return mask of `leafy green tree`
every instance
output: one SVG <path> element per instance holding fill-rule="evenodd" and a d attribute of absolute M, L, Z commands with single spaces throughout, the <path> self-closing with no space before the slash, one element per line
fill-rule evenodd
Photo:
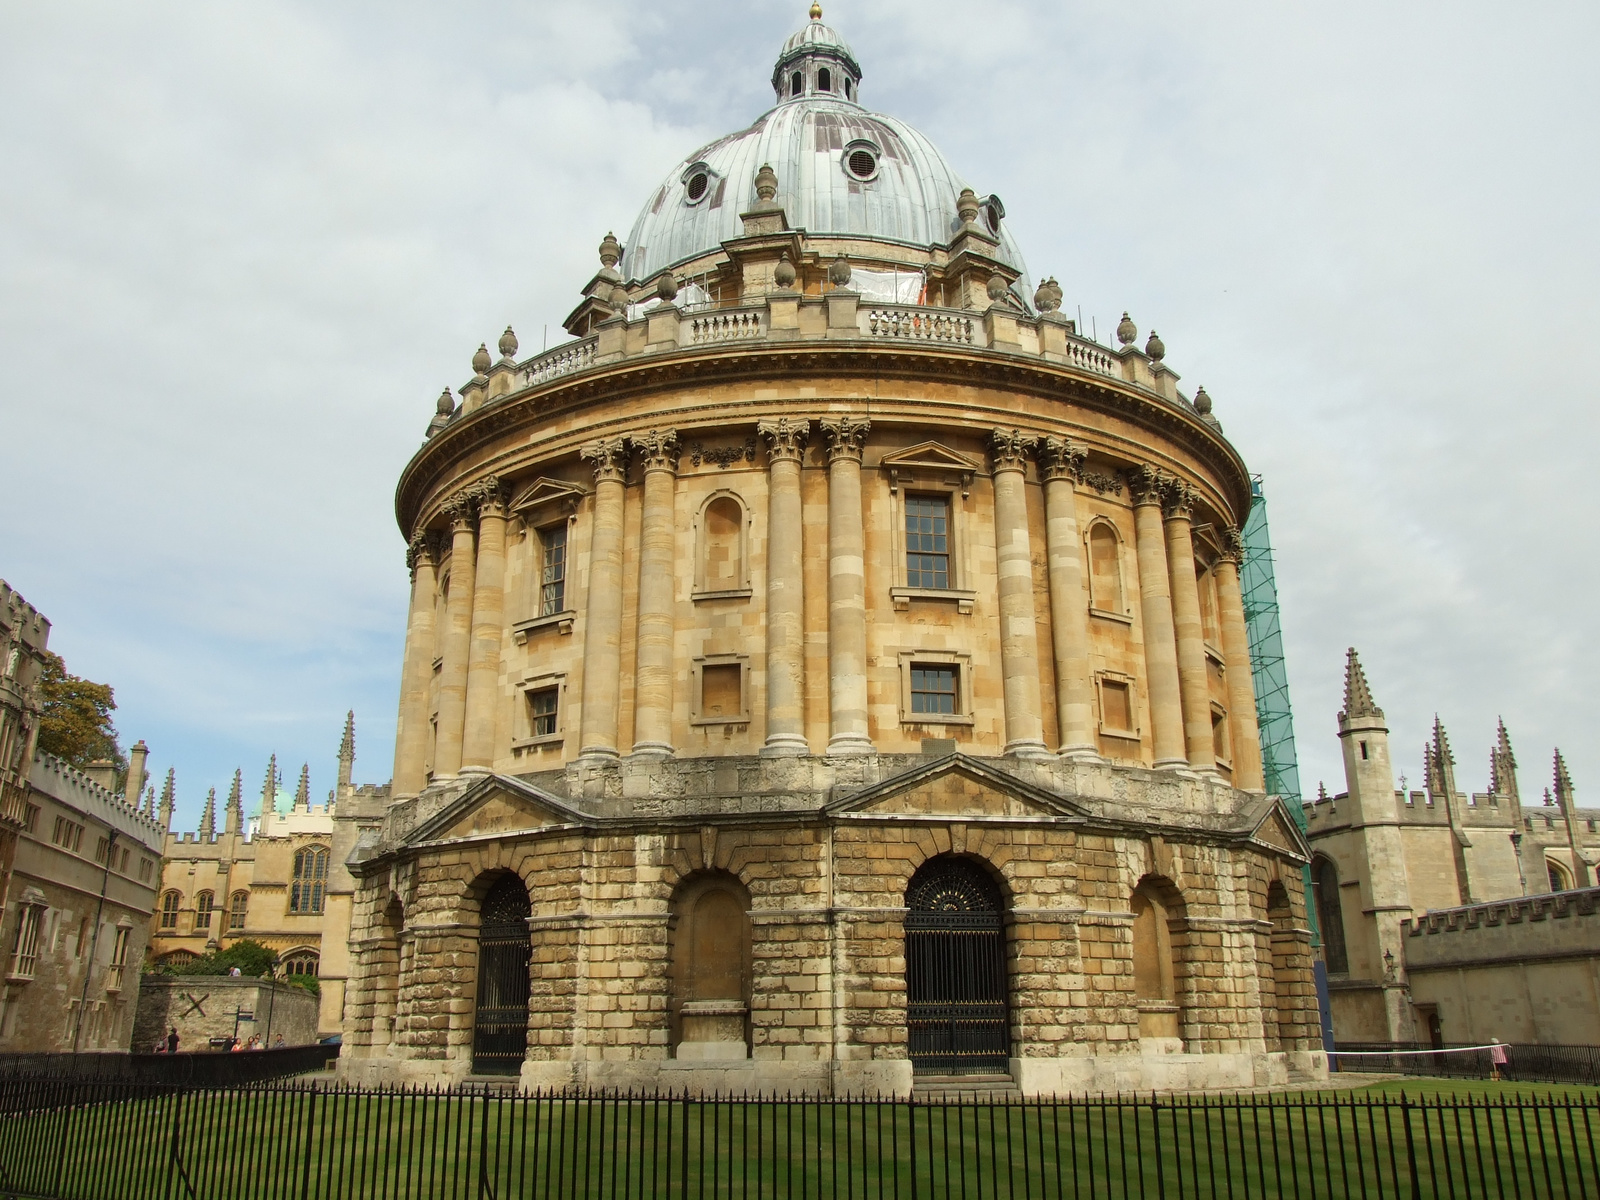
<path fill-rule="evenodd" d="M 186 962 L 165 965 L 162 969 L 163 973 L 175 975 L 228 975 L 234 967 L 238 967 L 242 976 L 252 978 L 266 977 L 271 974 L 278 957 L 271 949 L 252 939 L 241 939 L 226 948 L 203 955 Z"/>
<path fill-rule="evenodd" d="M 116 764 L 119 777 L 126 775 L 127 763 L 110 715 L 116 706 L 112 687 L 69 674 L 61 656 L 45 651 L 39 685 L 42 707 L 38 745 L 40 750 L 56 756 L 81 769 L 98 759 L 108 759 Z"/>

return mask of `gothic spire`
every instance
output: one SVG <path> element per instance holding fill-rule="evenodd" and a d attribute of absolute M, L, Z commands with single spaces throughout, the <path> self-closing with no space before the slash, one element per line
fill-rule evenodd
<path fill-rule="evenodd" d="M 1559 748 L 1556 748 L 1554 756 L 1554 803 L 1565 812 L 1571 811 L 1573 804 L 1573 783 Z"/>
<path fill-rule="evenodd" d="M 242 770 L 236 769 L 226 802 L 225 833 L 238 834 L 242 828 Z"/>
<path fill-rule="evenodd" d="M 1455 796 L 1454 758 L 1449 746 L 1447 735 L 1440 719 L 1436 713 L 1432 741 L 1426 748 L 1429 794 L 1432 801 L 1436 803 L 1440 797 L 1448 804 Z"/>
<path fill-rule="evenodd" d="M 279 777 L 275 753 L 270 758 L 263 786 L 262 797 L 261 815 L 265 815 L 274 810 Z"/>
<path fill-rule="evenodd" d="M 199 832 L 200 839 L 204 841 L 211 841 L 215 839 L 216 831 L 216 823 L 215 818 L 216 802 L 215 787 L 208 789 L 208 795 L 204 805 L 200 821 Z"/>
<path fill-rule="evenodd" d="M 145 789 L 143 808 L 144 815 L 154 819 L 156 814 L 155 787 L 153 783 L 147 785 Z"/>
<path fill-rule="evenodd" d="M 161 794 L 158 818 L 164 829 L 170 830 L 172 814 L 175 804 L 175 768 L 169 768 Z"/>
<path fill-rule="evenodd" d="M 354 730 L 354 715 L 353 710 L 348 711 L 338 755 L 340 763 L 353 762 L 355 757 Z"/>
<path fill-rule="evenodd" d="M 1490 776 L 1490 790 L 1492 794 L 1509 798 L 1513 804 L 1520 806 L 1520 799 L 1516 775 L 1516 760 L 1503 719 L 1499 719 L 1496 744 L 1491 753 Z"/>
<path fill-rule="evenodd" d="M 309 788 L 309 769 L 308 764 L 303 764 L 293 803 L 296 809 L 310 810 Z"/>
<path fill-rule="evenodd" d="M 1341 719 L 1360 717 L 1373 717 L 1382 719 L 1383 711 L 1376 706 L 1356 650 L 1352 646 L 1347 652 L 1344 704 L 1344 710 L 1340 715 Z"/>

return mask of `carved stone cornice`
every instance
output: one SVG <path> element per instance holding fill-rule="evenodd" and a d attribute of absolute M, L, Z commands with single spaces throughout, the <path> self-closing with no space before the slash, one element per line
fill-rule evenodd
<path fill-rule="evenodd" d="M 805 418 L 793 420 L 787 417 L 781 417 L 776 420 L 765 420 L 758 422 L 757 433 L 767 440 L 769 463 L 783 461 L 801 462 L 810 431 L 810 420 Z"/>
<path fill-rule="evenodd" d="M 989 441 L 992 467 L 995 472 L 1010 471 L 1025 472 L 1027 457 L 1039 441 L 1036 437 L 1025 435 L 1018 429 L 995 428 L 991 432 Z"/>
<path fill-rule="evenodd" d="M 627 451 L 626 438 L 620 437 L 607 439 L 601 439 L 584 445 L 579 452 L 580 459 L 592 462 L 596 483 L 611 482 L 626 483 Z"/>
<path fill-rule="evenodd" d="M 629 435 L 627 440 L 646 472 L 654 470 L 676 473 L 681 452 L 678 436 L 675 430 L 650 429 L 646 433 Z"/>
<path fill-rule="evenodd" d="M 1176 477 L 1168 475 L 1164 477 L 1162 491 L 1163 516 L 1167 519 L 1176 519 L 1191 520 L 1198 496 L 1194 488 Z"/>
<path fill-rule="evenodd" d="M 1124 471 L 1134 505 L 1161 505 L 1164 501 L 1164 497 L 1167 475 L 1158 468 L 1147 464 L 1137 464 Z"/>
<path fill-rule="evenodd" d="M 828 441 L 827 452 L 829 463 L 848 457 L 859 463 L 862 459 L 865 441 L 871 426 L 870 420 L 846 415 L 821 419 L 818 423 Z"/>
<path fill-rule="evenodd" d="M 471 533 L 475 528 L 477 506 L 474 488 L 467 488 L 455 493 L 441 506 L 443 513 L 449 521 L 453 533 L 465 530 Z"/>
<path fill-rule="evenodd" d="M 1219 556 L 1221 560 L 1233 563 L 1236 567 L 1242 562 L 1243 552 L 1242 540 L 1240 531 L 1237 527 L 1230 525 L 1224 525 L 1218 531 L 1218 540 L 1220 545 Z"/>
<path fill-rule="evenodd" d="M 1081 481 L 1087 453 L 1084 447 L 1068 439 L 1047 436 L 1039 440 L 1036 452 L 1041 478 L 1045 481 L 1067 480 L 1073 482 Z"/>

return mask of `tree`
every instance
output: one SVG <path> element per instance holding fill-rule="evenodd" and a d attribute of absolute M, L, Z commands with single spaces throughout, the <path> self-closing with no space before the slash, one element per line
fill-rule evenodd
<path fill-rule="evenodd" d="M 271 949 L 252 939 L 242 939 L 220 950 L 209 953 L 180 964 L 171 964 L 162 968 L 163 973 L 177 975 L 229 975 L 233 967 L 238 967 L 242 976 L 250 978 L 260 978 L 270 976 L 278 957 Z"/>
<path fill-rule="evenodd" d="M 43 667 L 38 686 L 42 704 L 38 746 L 40 750 L 57 756 L 81 770 L 97 759 L 108 759 L 116 764 L 119 776 L 126 774 L 127 762 L 110 716 L 115 707 L 113 687 L 69 674 L 60 655 L 47 651 L 43 655 Z"/>

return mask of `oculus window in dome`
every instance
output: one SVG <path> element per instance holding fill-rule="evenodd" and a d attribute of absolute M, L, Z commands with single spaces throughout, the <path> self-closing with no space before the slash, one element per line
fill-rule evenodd
<path fill-rule="evenodd" d="M 961 228 L 957 197 L 970 185 L 928 138 L 902 120 L 866 109 L 859 103 L 860 65 L 849 45 L 814 12 L 811 22 L 785 42 L 771 77 L 777 103 L 748 127 L 701 147 L 678 164 L 648 201 L 631 228 L 621 267 L 628 280 L 642 284 L 663 272 L 719 250 L 722 242 L 742 236 L 741 214 L 756 204 L 755 176 L 764 163 L 773 166 L 778 182 L 777 202 L 791 227 L 814 237 L 838 236 L 880 241 L 925 250 L 949 244 Z M 1000 242 L 995 256 L 1020 274 L 1012 292 L 1020 307 L 1028 310 L 1032 291 L 1022 253 L 1004 222 L 1004 209 L 997 198 L 974 187 L 981 200 L 980 228 Z"/>

